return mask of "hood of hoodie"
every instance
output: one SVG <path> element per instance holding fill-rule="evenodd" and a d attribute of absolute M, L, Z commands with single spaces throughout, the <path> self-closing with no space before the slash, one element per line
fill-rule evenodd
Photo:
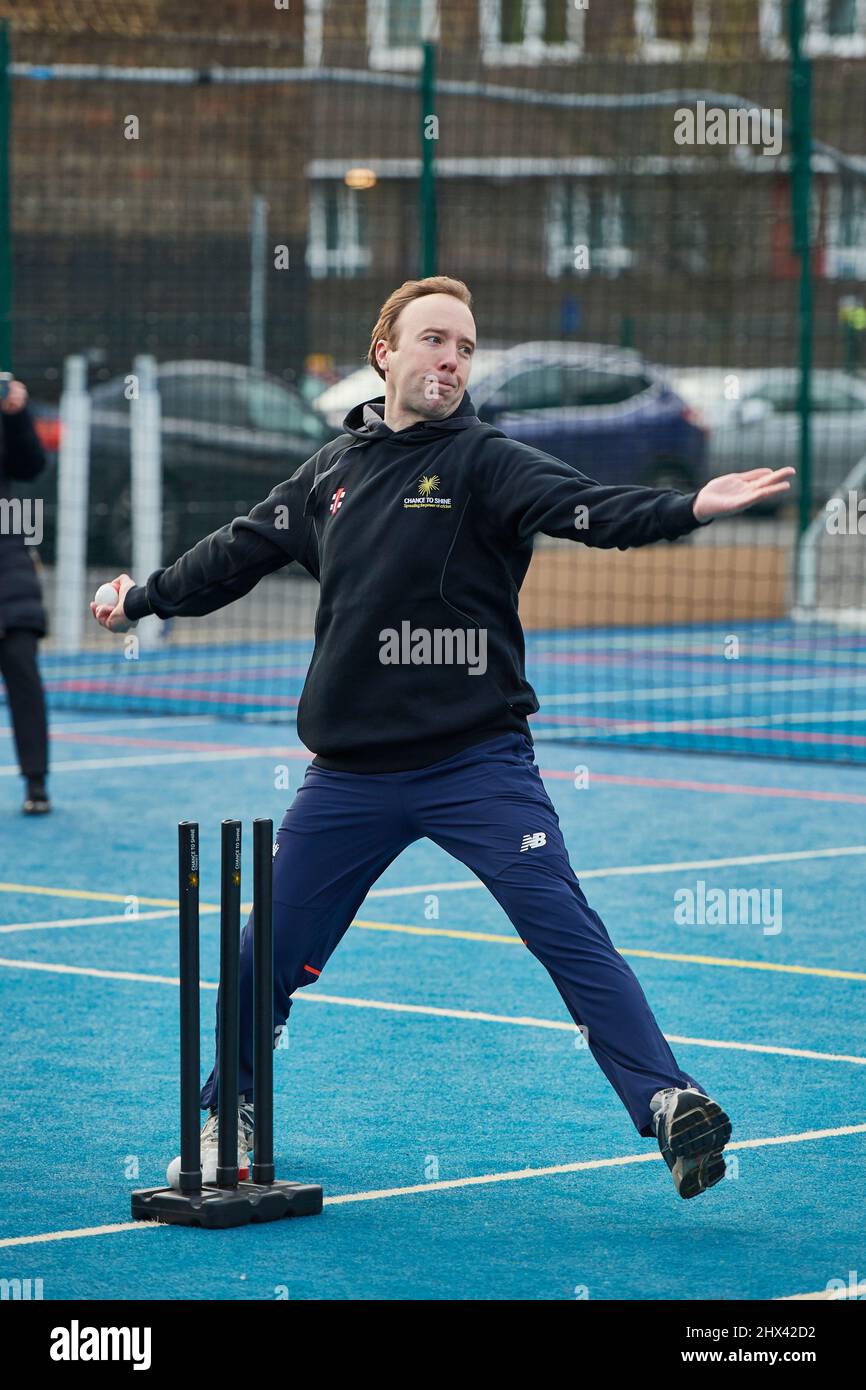
<path fill-rule="evenodd" d="M 481 423 L 477 415 L 468 390 L 465 390 L 455 410 L 448 416 L 438 420 L 422 420 L 396 432 L 386 425 L 384 419 L 384 395 L 359 404 L 349 411 L 343 422 L 343 432 L 350 435 L 359 442 L 386 439 L 395 444 L 417 445 L 421 441 L 468 428 Z"/>

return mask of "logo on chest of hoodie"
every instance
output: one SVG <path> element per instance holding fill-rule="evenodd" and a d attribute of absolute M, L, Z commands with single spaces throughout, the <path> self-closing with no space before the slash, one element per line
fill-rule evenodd
<path fill-rule="evenodd" d="M 436 474 L 422 476 L 418 484 L 418 495 L 404 498 L 403 504 L 405 509 L 431 508 L 450 509 L 452 504 L 451 498 L 439 496 L 440 480 Z"/>

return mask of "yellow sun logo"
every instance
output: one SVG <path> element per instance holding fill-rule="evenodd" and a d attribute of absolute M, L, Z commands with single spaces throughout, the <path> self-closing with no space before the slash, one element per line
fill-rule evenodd
<path fill-rule="evenodd" d="M 436 474 L 428 476 L 423 476 L 419 484 L 419 493 L 424 496 L 428 496 L 439 488 L 440 479 Z"/>

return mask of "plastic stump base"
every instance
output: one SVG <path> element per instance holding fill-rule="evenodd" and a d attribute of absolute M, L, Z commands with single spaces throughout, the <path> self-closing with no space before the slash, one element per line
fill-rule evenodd
<path fill-rule="evenodd" d="M 323 1206 L 323 1191 L 319 1185 L 279 1181 L 269 1184 L 240 1181 L 236 1188 L 223 1188 L 207 1185 L 192 1193 L 182 1193 L 172 1188 L 149 1189 L 134 1191 L 131 1195 L 132 1218 L 212 1229 L 222 1229 L 253 1223 L 269 1222 L 284 1218 L 320 1214 Z"/>

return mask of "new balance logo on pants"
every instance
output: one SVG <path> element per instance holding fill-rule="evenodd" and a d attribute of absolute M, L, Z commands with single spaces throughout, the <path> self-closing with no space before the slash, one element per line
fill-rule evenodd
<path fill-rule="evenodd" d="M 528 850 L 540 847 L 546 844 L 546 834 L 543 832 L 535 832 L 537 833 L 528 834 L 523 837 L 520 853 L 522 853 Z"/>

